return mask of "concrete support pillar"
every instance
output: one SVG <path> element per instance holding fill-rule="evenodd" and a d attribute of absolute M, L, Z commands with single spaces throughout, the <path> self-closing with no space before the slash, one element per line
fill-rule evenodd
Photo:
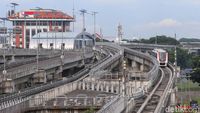
<path fill-rule="evenodd" d="M 109 85 L 106 85 L 106 92 L 109 92 Z"/>
<path fill-rule="evenodd" d="M 132 94 L 132 87 L 129 86 L 129 96 L 133 95 Z"/>
<path fill-rule="evenodd" d="M 74 82 L 73 84 L 72 82 L 73 88 L 73 90 L 77 90 L 78 86 L 78 82 Z"/>
<path fill-rule="evenodd" d="M 101 83 L 97 82 L 96 90 L 99 91 L 100 85 L 100 84 Z"/>
<path fill-rule="evenodd" d="M 83 88 L 82 86 L 83 90 L 85 90 L 85 82 L 83 80 L 82 84 Z"/>
<path fill-rule="evenodd" d="M 63 67 L 62 65 L 57 68 L 59 69 L 56 69 L 55 74 L 55 78 L 58 79 L 62 79 L 62 75 Z"/>
<path fill-rule="evenodd" d="M 14 81 L 13 80 L 3 79 L 1 83 L 0 84 L 0 90 L 1 88 L 0 93 L 13 93 L 15 90 L 14 85 Z"/>
<path fill-rule="evenodd" d="M 85 97 L 84 101 L 84 105 L 87 106 L 87 99 Z"/>
<path fill-rule="evenodd" d="M 120 88 L 118 84 L 116 88 L 118 94 L 120 94 Z"/>
<path fill-rule="evenodd" d="M 57 102 L 56 99 L 53 103 L 53 106 L 57 106 Z"/>
<path fill-rule="evenodd" d="M 131 66 L 132 67 L 134 71 L 139 71 L 140 69 L 140 64 L 137 62 L 133 60 L 132 59 Z"/>
<path fill-rule="evenodd" d="M 93 105 L 96 105 L 96 98 L 93 98 Z"/>
<path fill-rule="evenodd" d="M 95 84 L 94 86 L 95 83 L 91 82 L 92 88 L 91 88 L 94 92 L 95 87 L 94 89 Z"/>
<path fill-rule="evenodd" d="M 111 92 L 114 93 L 114 86 L 112 82 L 111 87 Z"/>
<path fill-rule="evenodd" d="M 140 71 L 142 71 L 143 73 L 144 69 L 144 65 L 142 63 L 140 66 Z"/>
<path fill-rule="evenodd" d="M 145 65 L 144 66 L 144 71 L 148 71 L 149 69 L 149 67 Z"/>
<path fill-rule="evenodd" d="M 87 86 L 87 90 L 90 90 L 90 83 L 88 81 Z"/>
<path fill-rule="evenodd" d="M 101 84 L 100 88 L 101 86 L 101 91 L 104 91 L 104 88 L 102 84 Z"/>
<path fill-rule="evenodd" d="M 132 60 L 131 65 L 132 68 L 136 68 L 137 67 L 137 63 L 136 62 Z"/>
<path fill-rule="evenodd" d="M 46 83 L 47 81 L 46 75 L 46 71 L 41 69 L 42 70 L 38 70 L 33 76 L 33 83 L 35 84 L 42 83 Z"/>
<path fill-rule="evenodd" d="M 11 61 L 9 62 L 15 62 L 15 55 L 12 55 L 11 57 Z"/>
<path fill-rule="evenodd" d="M 78 82 L 78 89 L 81 90 L 82 88 L 82 82 Z"/>
<path fill-rule="evenodd" d="M 67 100 L 64 100 L 64 106 L 67 106 Z"/>

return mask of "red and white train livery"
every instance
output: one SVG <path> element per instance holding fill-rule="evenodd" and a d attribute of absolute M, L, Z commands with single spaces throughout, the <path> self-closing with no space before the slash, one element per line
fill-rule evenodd
<path fill-rule="evenodd" d="M 161 67 L 162 66 L 167 66 L 168 60 L 168 52 L 166 50 L 160 49 L 155 49 L 151 51 L 150 54 L 155 57 L 156 57 L 156 58 L 158 61 Z"/>

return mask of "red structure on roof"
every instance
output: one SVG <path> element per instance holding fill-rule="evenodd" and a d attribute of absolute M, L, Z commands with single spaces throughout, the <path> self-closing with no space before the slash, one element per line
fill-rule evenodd
<path fill-rule="evenodd" d="M 32 19 L 30 18 L 35 19 L 33 18 L 37 19 L 35 18 L 39 19 L 37 18 L 42 19 L 66 19 L 73 20 L 73 17 L 72 17 L 67 14 L 57 10 L 49 9 L 30 9 L 32 10 L 28 10 L 26 11 L 20 12 L 13 14 L 12 14 L 7 18 L 12 19 L 24 19 L 24 17 L 28 18 Z"/>

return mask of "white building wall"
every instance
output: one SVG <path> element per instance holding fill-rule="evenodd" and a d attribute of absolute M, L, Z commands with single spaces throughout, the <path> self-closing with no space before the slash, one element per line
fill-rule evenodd
<path fill-rule="evenodd" d="M 57 39 L 53 38 L 55 39 L 32 39 L 32 41 L 30 43 L 30 48 L 35 49 L 36 49 L 38 44 L 42 44 L 42 47 L 45 48 L 50 49 L 50 43 L 53 43 L 53 48 L 56 49 L 61 49 L 61 46 L 63 42 L 65 45 L 65 49 L 73 49 L 74 45 L 74 39 Z"/>
<path fill-rule="evenodd" d="M 25 41 L 26 37 L 26 30 L 29 29 L 30 35 L 30 41 L 29 48 L 32 48 L 30 46 L 32 45 L 30 45 L 32 41 L 32 29 L 35 29 L 37 35 L 37 30 L 40 29 L 41 29 L 41 32 L 44 32 L 44 29 L 47 29 L 47 32 L 51 31 L 49 29 L 51 28 L 48 26 L 25 26 L 24 33 L 25 38 L 24 41 L 24 46 L 26 49 L 26 39 Z M 52 30 L 53 29 L 56 27 L 59 29 L 63 28 L 60 26 L 52 26 Z M 59 47 L 56 43 L 56 47 L 53 48 L 58 48 Z M 56 38 L 56 34 L 55 32 L 55 36 Z M 48 35 L 47 33 L 47 37 L 48 39 Z M 57 42 L 55 41 L 54 41 L 55 43 Z M 52 43 L 54 42 L 49 42 Z M 46 47 L 47 47 L 47 46 L 46 45 Z"/>

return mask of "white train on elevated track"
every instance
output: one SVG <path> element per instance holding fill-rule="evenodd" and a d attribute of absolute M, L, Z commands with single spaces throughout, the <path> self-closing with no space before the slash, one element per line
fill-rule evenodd
<path fill-rule="evenodd" d="M 155 49 L 151 51 L 150 54 L 151 55 L 155 57 L 156 57 L 156 58 L 158 61 L 160 65 L 161 66 L 165 66 L 163 67 L 167 66 L 168 60 L 168 52 L 166 50 L 160 49 Z"/>

